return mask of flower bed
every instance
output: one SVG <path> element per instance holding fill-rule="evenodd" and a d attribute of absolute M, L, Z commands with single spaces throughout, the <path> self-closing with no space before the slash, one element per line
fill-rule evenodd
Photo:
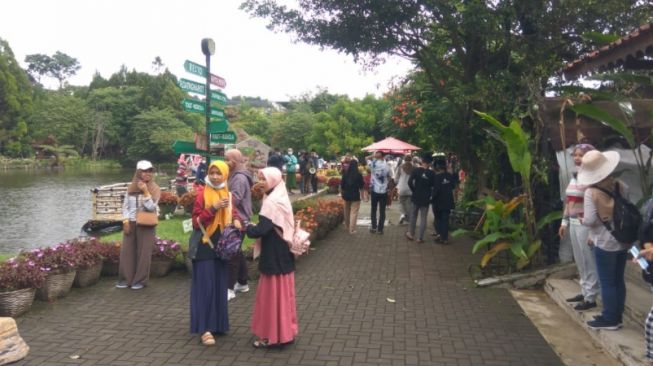
<path fill-rule="evenodd" d="M 165 215 L 173 212 L 178 205 L 179 199 L 176 195 L 167 191 L 162 192 L 158 203 L 161 215 Z"/>

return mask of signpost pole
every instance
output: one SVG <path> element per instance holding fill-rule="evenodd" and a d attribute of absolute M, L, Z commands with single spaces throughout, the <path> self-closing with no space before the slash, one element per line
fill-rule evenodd
<path fill-rule="evenodd" d="M 207 148 L 207 166 L 209 166 L 211 162 L 210 161 L 211 156 L 210 151 L 210 138 L 209 125 L 211 114 L 211 103 L 210 76 L 210 56 L 214 54 L 215 46 L 214 42 L 211 38 L 206 38 L 201 41 L 202 51 L 206 57 L 206 76 L 205 115 L 206 144 Z"/>

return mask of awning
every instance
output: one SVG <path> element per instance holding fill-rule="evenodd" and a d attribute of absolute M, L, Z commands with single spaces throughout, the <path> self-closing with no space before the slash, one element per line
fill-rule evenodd
<path fill-rule="evenodd" d="M 421 150 L 421 148 L 410 144 L 392 137 L 387 137 L 386 139 L 376 142 L 362 149 L 364 151 L 369 152 L 376 151 L 380 151 L 386 153 L 403 154 L 408 153 L 412 151 Z"/>

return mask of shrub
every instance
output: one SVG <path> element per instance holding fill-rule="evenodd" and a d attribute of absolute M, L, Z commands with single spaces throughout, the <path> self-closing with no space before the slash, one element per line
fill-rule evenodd
<path fill-rule="evenodd" d="M 47 271 L 33 260 L 23 257 L 12 258 L 7 261 L 0 264 L 0 292 L 6 292 L 29 288 L 40 288 L 44 283 Z"/>
<path fill-rule="evenodd" d="M 332 177 L 327 181 L 327 185 L 330 187 L 339 187 L 341 182 L 341 178 L 339 177 Z"/>
<path fill-rule="evenodd" d="M 99 245 L 101 245 L 96 238 L 92 238 L 86 241 L 78 240 L 73 240 L 68 242 L 73 246 L 73 251 L 77 259 L 77 268 L 84 268 L 92 266 L 96 264 L 102 260 L 102 258 Z"/>
<path fill-rule="evenodd" d="M 182 195 L 183 196 L 179 199 L 178 203 L 183 206 L 187 213 L 192 213 L 193 208 L 197 195 L 198 194 L 194 191 L 190 192 L 188 192 Z"/>
<path fill-rule="evenodd" d="M 176 241 L 157 238 L 152 254 L 153 258 L 174 259 L 181 253 L 181 246 Z"/>
<path fill-rule="evenodd" d="M 174 194 L 170 192 L 164 191 L 165 192 L 161 192 L 161 195 L 158 204 L 163 205 L 177 205 L 179 200 L 177 196 Z"/>
<path fill-rule="evenodd" d="M 36 249 L 29 252 L 22 252 L 20 256 L 25 258 L 29 261 L 31 260 L 37 265 L 47 271 L 67 272 L 76 268 L 80 259 L 79 257 L 80 253 L 74 251 L 72 243 L 68 242 L 64 242 L 52 247 L 48 247 Z"/>
<path fill-rule="evenodd" d="M 121 247 L 121 241 L 116 241 L 114 242 L 98 242 L 97 245 L 98 251 L 100 255 L 106 262 L 110 262 L 114 263 L 119 262 Z"/>

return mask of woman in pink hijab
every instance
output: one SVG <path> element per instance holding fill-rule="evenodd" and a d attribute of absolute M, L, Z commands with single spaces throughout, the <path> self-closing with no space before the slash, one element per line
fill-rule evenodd
<path fill-rule="evenodd" d="M 264 348 L 273 345 L 281 345 L 293 342 L 298 331 L 294 282 L 295 259 L 289 247 L 294 231 L 294 216 L 287 190 L 280 171 L 275 168 L 268 167 L 259 171 L 259 182 L 265 182 L 266 191 L 259 216 L 259 224 L 247 226 L 247 235 L 258 240 L 256 245 L 260 248 L 259 269 L 261 274 L 258 284 L 251 328 L 257 339 L 252 345 L 257 348 Z"/>

